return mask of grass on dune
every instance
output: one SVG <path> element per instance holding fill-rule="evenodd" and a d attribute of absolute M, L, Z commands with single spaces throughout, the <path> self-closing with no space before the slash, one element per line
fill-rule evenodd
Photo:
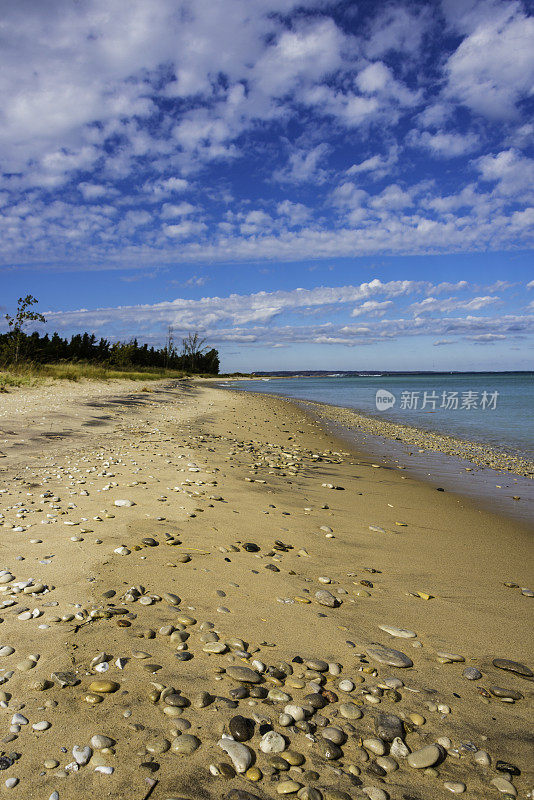
<path fill-rule="evenodd" d="M 8 387 L 27 387 L 39 385 L 51 380 L 67 380 L 75 382 L 81 380 L 105 381 L 115 379 L 138 381 L 144 380 L 148 381 L 169 378 L 184 378 L 188 374 L 182 371 L 153 368 L 122 368 L 91 364 L 77 363 L 49 364 L 26 364 L 12 365 L 0 369 L 0 389 L 6 391 Z"/>

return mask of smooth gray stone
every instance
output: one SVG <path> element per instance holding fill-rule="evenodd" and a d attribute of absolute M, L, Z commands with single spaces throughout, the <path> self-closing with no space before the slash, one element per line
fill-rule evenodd
<path fill-rule="evenodd" d="M 445 750 L 436 744 L 432 744 L 411 753 L 407 759 L 408 764 L 413 768 L 420 769 L 430 767 L 437 763 L 443 756 Z"/>
<path fill-rule="evenodd" d="M 343 752 L 340 747 L 332 742 L 323 739 L 316 742 L 316 746 L 320 756 L 321 756 L 327 760 L 334 760 L 343 757 Z"/>
<path fill-rule="evenodd" d="M 286 742 L 283 736 L 272 729 L 263 735 L 258 748 L 264 753 L 278 753 L 284 751 L 287 746 Z"/>
<path fill-rule="evenodd" d="M 394 667 L 403 668 L 408 668 L 413 666 L 412 660 L 406 655 L 400 651 L 377 644 L 376 644 L 366 649 L 368 656 L 379 663 Z"/>
<path fill-rule="evenodd" d="M 241 666 L 230 666 L 226 668 L 226 674 L 231 678 L 238 681 L 250 683 L 259 683 L 262 679 L 259 673 L 247 667 Z"/>
<path fill-rule="evenodd" d="M 333 596 L 329 591 L 325 590 L 318 590 L 315 594 L 316 601 L 320 604 L 329 607 L 336 608 L 341 602 Z"/>
<path fill-rule="evenodd" d="M 70 686 L 74 686 L 81 682 L 75 672 L 69 671 L 59 671 L 51 673 L 51 678 L 62 688 Z"/>
<path fill-rule="evenodd" d="M 517 690 L 507 689 L 503 687 L 491 686 L 490 691 L 494 696 L 502 698 L 507 698 L 515 700 L 523 699 L 523 694 Z"/>
<path fill-rule="evenodd" d="M 72 750 L 72 754 L 75 760 L 78 765 L 82 766 L 88 763 L 92 756 L 93 752 L 92 748 L 88 746 L 82 747 L 74 746 Z"/>
<path fill-rule="evenodd" d="M 337 745 L 341 745 L 345 743 L 347 739 L 347 734 L 339 728 L 331 726 L 327 726 L 321 729 L 321 734 L 324 739 L 329 741 Z"/>
<path fill-rule="evenodd" d="M 196 750 L 197 750 L 201 743 L 197 737 L 191 734 L 186 734 L 184 733 L 174 739 L 171 745 L 171 748 L 174 753 L 181 755 L 191 755 Z"/>
<path fill-rule="evenodd" d="M 524 677 L 530 678 L 534 677 L 533 671 L 522 663 L 513 661 L 508 659 L 497 658 L 492 661 L 494 666 L 500 669 L 510 671 Z"/>
<path fill-rule="evenodd" d="M 482 678 L 482 674 L 477 668 L 473 667 L 468 667 L 463 670 L 463 675 L 466 679 L 471 680 L 478 680 Z"/>
<path fill-rule="evenodd" d="M 254 794 L 245 790 L 233 788 L 225 797 L 225 800 L 264 800 L 264 796 L 262 797 L 256 794 Z"/>
<path fill-rule="evenodd" d="M 404 728 L 402 720 L 397 716 L 393 714 L 383 713 L 379 713 L 375 719 L 375 730 L 378 736 L 384 740 L 384 741 L 391 742 L 396 738 L 404 739 Z"/>

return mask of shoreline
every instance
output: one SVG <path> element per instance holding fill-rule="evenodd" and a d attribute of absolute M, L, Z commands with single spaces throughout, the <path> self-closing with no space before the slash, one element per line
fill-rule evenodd
<path fill-rule="evenodd" d="M 422 446 L 429 450 L 469 461 L 479 466 L 510 472 L 534 480 L 534 461 L 502 448 L 498 448 L 475 440 L 471 441 L 429 429 L 400 423 L 370 415 L 355 408 L 290 396 L 275 392 L 265 392 L 274 396 L 280 397 L 288 401 L 323 409 L 332 409 L 345 414 L 344 423 L 349 427 L 357 427 L 370 434 L 399 441 L 416 446 Z M 239 389 L 238 391 L 250 391 L 259 396 L 265 393 L 254 393 L 253 390 Z M 232 386 L 222 387 L 232 389 Z"/>
<path fill-rule="evenodd" d="M 67 407 L 61 391 L 54 398 L 36 389 L 12 433 L 14 438 L 39 425 L 54 433 L 68 427 L 67 438 L 35 438 L 10 449 L 1 463 L 4 490 L 0 494 L 0 564 L 12 577 L 1 584 L 2 646 L 0 665 L 4 751 L 19 754 L 1 777 L 18 779 L 10 793 L 15 798 L 64 796 L 81 800 L 94 790 L 113 797 L 145 796 L 154 780 L 152 800 L 276 800 L 288 787 L 293 798 L 301 788 L 318 800 L 400 800 L 405 796 L 445 800 L 459 785 L 466 800 L 499 796 L 501 783 L 524 799 L 532 787 L 528 741 L 534 682 L 527 676 L 495 666 L 494 659 L 510 659 L 532 668 L 528 550 L 532 540 L 526 526 L 485 511 L 387 466 L 377 467 L 355 446 L 348 446 L 306 410 L 274 395 L 256 395 L 192 383 L 150 387 L 147 393 L 112 387 L 91 396 L 75 390 Z M 220 743 L 235 727 L 236 714 L 249 720 L 251 734 L 244 743 L 248 772 L 240 774 Z M 428 770 L 415 768 L 405 756 L 431 746 L 439 755 Z M 89 762 L 71 768 L 74 747 L 90 747 Z M 402 738 L 404 750 L 388 740 L 383 713 Z M 513 764 L 519 775 L 495 769 L 499 759 Z M 251 668 L 254 683 L 235 678 Z M 463 671 L 477 669 L 481 678 L 467 680 Z M 56 673 L 72 675 L 63 689 Z M 29 724 L 11 723 L 19 712 Z M 94 737 L 111 737 L 104 749 Z M 270 738 L 282 749 L 269 752 Z"/>
<path fill-rule="evenodd" d="M 320 420 L 347 444 L 352 445 L 376 459 L 383 459 L 397 469 L 403 469 L 426 483 L 439 484 L 452 491 L 494 511 L 532 525 L 534 521 L 534 463 L 505 451 L 499 451 L 492 447 L 423 429 L 375 418 L 351 408 L 297 398 L 276 393 L 258 393 L 251 390 L 234 390 L 249 393 L 259 398 L 266 396 L 277 397 L 309 411 Z M 230 387 L 220 387 L 226 391 L 234 389 Z"/>

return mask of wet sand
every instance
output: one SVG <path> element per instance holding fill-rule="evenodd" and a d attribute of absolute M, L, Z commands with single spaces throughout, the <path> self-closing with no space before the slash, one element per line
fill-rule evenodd
<path fill-rule="evenodd" d="M 444 798 L 461 790 L 465 798 L 527 797 L 531 790 L 532 630 L 532 540 L 529 528 L 381 465 L 326 432 L 310 414 L 281 399 L 182 383 L 146 387 L 129 385 L 54 387 L 0 396 L 0 511 L 1 515 L 0 634 L 0 681 L 4 762 L 1 781 L 19 779 L 7 792 L 12 797 L 78 800 L 95 791 L 117 798 L 227 798 L 233 800 L 287 796 L 314 800 Z M 239 774 L 219 743 L 236 714 L 252 720 L 248 773 Z M 426 769 L 412 767 L 407 753 L 376 733 L 381 714 L 395 715 L 407 748 L 414 753 L 437 742 L 438 759 Z M 375 661 L 374 643 L 402 652 L 413 664 L 405 668 Z M 284 751 L 265 753 L 265 736 L 271 729 L 284 736 Z M 494 666 L 493 659 L 508 659 L 525 665 L 526 676 Z M 235 680 L 232 666 L 252 668 L 259 683 Z M 399 639 L 378 626 L 407 629 L 417 636 Z M 303 709 L 303 720 L 282 717 L 288 704 Z M 114 741 L 103 749 L 89 744 L 96 733 Z M 468 666 L 480 670 L 481 678 L 470 681 L 462 674 Z M 325 748 L 329 728 L 342 744 Z M 353 703 L 352 717 L 342 715 L 346 703 Z M 287 749 L 302 755 L 285 763 Z M 60 672 L 72 673 L 62 689 Z M 28 723 L 11 722 L 18 712 Z"/>

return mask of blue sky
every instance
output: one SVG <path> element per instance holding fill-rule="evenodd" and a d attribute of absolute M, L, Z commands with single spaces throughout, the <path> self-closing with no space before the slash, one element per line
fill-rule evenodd
<path fill-rule="evenodd" d="M 530 369 L 534 326 L 533 211 L 534 181 L 534 18 L 522 0 L 445 0 L 430 2 L 332 2 L 317 0 L 130 0 L 126 9 L 119 1 L 23 0 L 0 8 L 0 312 L 12 311 L 20 294 L 33 293 L 47 318 L 46 329 L 66 335 L 83 329 L 114 339 L 137 339 L 161 345 L 171 324 L 176 337 L 198 329 L 221 353 L 223 369 Z"/>

